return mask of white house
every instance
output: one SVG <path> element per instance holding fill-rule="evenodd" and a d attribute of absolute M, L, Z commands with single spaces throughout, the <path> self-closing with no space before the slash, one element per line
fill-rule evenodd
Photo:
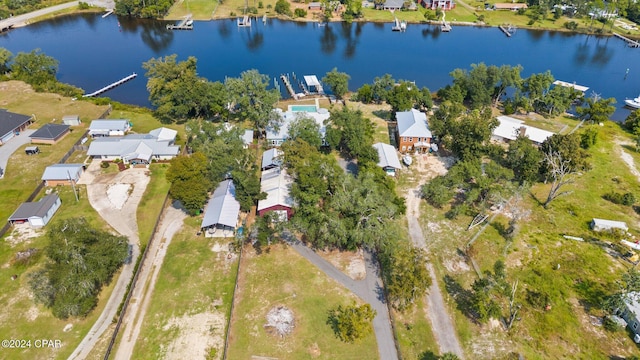
<path fill-rule="evenodd" d="M 617 230 L 628 231 L 628 227 L 626 223 L 621 221 L 616 221 L 593 218 L 593 219 L 590 225 L 592 230 L 597 231 L 608 231 Z"/>
<path fill-rule="evenodd" d="M 149 164 L 153 159 L 158 160 L 169 160 L 177 156 L 180 150 L 179 146 L 174 144 L 175 137 L 177 133 L 175 130 L 160 128 L 151 131 L 149 134 L 132 134 L 121 137 L 100 137 L 93 140 L 90 145 L 87 154 L 95 159 L 110 161 L 120 159 L 125 163 L 136 164 Z"/>
<path fill-rule="evenodd" d="M 204 232 L 206 237 L 222 237 L 233 236 L 235 230 L 238 222 L 238 215 L 240 211 L 240 205 L 235 197 L 236 191 L 232 180 L 221 181 L 212 195 L 205 209 L 201 228 Z"/>
<path fill-rule="evenodd" d="M 24 223 L 28 222 L 31 226 L 36 228 L 45 226 L 61 205 L 61 201 L 57 194 L 54 193 L 46 196 L 36 202 L 26 202 L 20 205 L 17 210 L 13 213 L 9 219 L 10 222 L 14 224 L 19 223 Z"/>
<path fill-rule="evenodd" d="M 379 160 L 377 164 L 380 167 L 389 175 L 394 176 L 396 172 L 402 168 L 402 167 L 398 158 L 396 150 L 393 146 L 383 143 L 377 143 L 372 145 L 376 150 L 378 154 Z"/>
<path fill-rule="evenodd" d="M 507 142 L 515 140 L 520 134 L 528 138 L 536 145 L 542 144 L 547 138 L 551 137 L 555 133 L 524 124 L 524 121 L 506 116 L 497 116 L 499 124 L 493 131 L 491 140 L 498 141 Z"/>
<path fill-rule="evenodd" d="M 286 112 L 279 109 L 274 109 L 283 120 L 278 129 L 272 127 L 266 128 L 266 136 L 267 144 L 271 146 L 280 146 L 289 136 L 288 132 L 290 124 L 297 119 L 305 117 L 313 119 L 319 126 L 321 138 L 324 139 L 326 132 L 326 127 L 324 123 L 330 116 L 329 110 L 322 108 L 317 108 L 311 105 L 298 108 L 293 104 Z"/>
<path fill-rule="evenodd" d="M 108 120 L 102 119 L 98 119 L 91 122 L 89 129 L 89 135 L 93 137 L 123 136 L 131 129 L 131 124 L 129 120 L 125 119 Z"/>
<path fill-rule="evenodd" d="M 291 216 L 293 212 L 293 199 L 290 195 L 290 189 L 293 179 L 287 173 L 285 169 L 277 167 L 262 172 L 261 181 L 261 191 L 267 193 L 267 197 L 263 200 L 258 201 L 257 211 L 259 216 L 262 216 L 268 212 L 274 211 L 279 219 L 284 220 L 288 220 Z"/>

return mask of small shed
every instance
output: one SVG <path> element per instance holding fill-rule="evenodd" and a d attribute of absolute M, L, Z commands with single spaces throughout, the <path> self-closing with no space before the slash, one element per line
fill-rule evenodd
<path fill-rule="evenodd" d="M 610 231 L 617 230 L 628 231 L 628 227 L 626 223 L 621 221 L 606 220 L 602 219 L 594 218 L 593 219 L 590 225 L 592 230 L 597 231 Z"/>
<path fill-rule="evenodd" d="M 70 129 L 70 125 L 58 124 L 46 124 L 29 136 L 31 139 L 31 143 L 42 144 L 54 144 L 62 139 L 69 133 Z"/>
<path fill-rule="evenodd" d="M 310 2 L 308 5 L 308 9 L 311 10 L 322 10 L 323 8 L 322 2 Z"/>
<path fill-rule="evenodd" d="M 84 164 L 55 164 L 47 167 L 44 172 L 41 179 L 45 182 L 45 186 L 71 185 L 73 183 L 77 183 L 80 177 L 84 170 Z"/>
<path fill-rule="evenodd" d="M 388 175 L 395 176 L 396 171 L 400 170 L 402 167 L 398 158 L 396 150 L 393 146 L 383 143 L 377 143 L 372 146 L 376 149 L 379 159 L 377 165 L 383 169 Z"/>
<path fill-rule="evenodd" d="M 28 155 L 34 155 L 39 153 L 39 149 L 38 146 L 30 146 L 25 148 L 25 154 Z"/>
<path fill-rule="evenodd" d="M 238 222 L 238 215 L 240 211 L 240 205 L 235 196 L 236 191 L 232 180 L 221 181 L 214 192 L 205 209 L 201 228 L 205 233 L 205 237 L 212 237 L 217 236 L 222 237 L 233 236 L 235 230 Z"/>
<path fill-rule="evenodd" d="M 64 115 L 62 119 L 63 124 L 66 125 L 73 126 L 77 126 L 81 125 L 82 122 L 81 121 L 79 115 Z"/>
<path fill-rule="evenodd" d="M 36 202 L 26 202 L 20 205 L 16 211 L 9 217 L 9 221 L 13 224 L 28 222 L 32 227 L 37 228 L 45 226 L 50 220 L 61 205 L 61 201 L 58 195 L 54 193 L 46 196 Z"/>

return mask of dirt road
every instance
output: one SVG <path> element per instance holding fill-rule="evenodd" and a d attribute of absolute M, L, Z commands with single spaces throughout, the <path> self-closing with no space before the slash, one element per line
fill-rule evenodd
<path fill-rule="evenodd" d="M 149 181 L 148 169 L 129 169 L 118 174 L 100 175 L 100 161 L 93 161 L 89 166 L 78 184 L 86 184 L 87 188 L 88 199 L 92 206 L 108 224 L 112 226 L 119 234 L 127 237 L 132 248 L 132 259 L 137 259 L 139 252 L 138 230 L 136 220 L 137 207 Z M 133 275 L 134 261 L 124 265 L 111 295 L 101 315 L 85 337 L 68 359 L 85 359 L 103 334 L 112 323 L 118 308 L 126 292 L 126 287 Z"/>
<path fill-rule="evenodd" d="M 457 338 L 456 332 L 444 302 L 441 290 L 438 283 L 432 263 L 426 264 L 432 280 L 432 285 L 426 297 L 427 309 L 433 332 L 441 353 L 449 352 L 456 354 L 459 358 L 464 359 L 464 354 L 462 348 Z M 406 198 L 407 210 L 406 214 L 409 226 L 409 232 L 414 246 L 422 248 L 428 251 L 428 246 L 419 223 L 420 213 L 421 194 L 420 185 L 407 192 Z M 444 173 L 449 165 L 448 161 L 431 155 L 419 155 L 416 159 L 414 167 L 421 175 L 422 179 L 432 177 Z"/>
<path fill-rule="evenodd" d="M 127 311 L 122 323 L 120 331 L 123 335 L 120 343 L 115 354 L 115 359 L 130 359 L 132 355 L 136 341 L 137 341 L 144 318 L 149 306 L 153 291 L 168 248 L 175 233 L 181 228 L 186 217 L 186 213 L 179 208 L 175 204 L 166 208 L 161 216 L 161 221 L 148 250 L 148 255 L 141 269 L 136 282 Z"/>
<path fill-rule="evenodd" d="M 73 1 L 41 9 L 28 13 L 10 17 L 9 18 L 0 20 L 0 30 L 9 26 L 20 27 L 25 26 L 35 19 L 58 11 L 79 6 L 79 1 Z M 114 9 L 115 5 L 114 0 L 89 0 L 87 1 L 83 1 L 90 5 L 107 9 Z"/>

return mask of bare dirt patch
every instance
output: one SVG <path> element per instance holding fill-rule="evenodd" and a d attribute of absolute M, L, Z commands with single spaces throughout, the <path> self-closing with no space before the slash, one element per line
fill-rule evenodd
<path fill-rule="evenodd" d="M 15 224 L 10 234 L 5 237 L 5 241 L 13 247 L 19 244 L 25 243 L 29 243 L 30 239 L 40 237 L 43 233 L 43 229 L 37 229 L 33 228 L 27 223 L 22 224 Z"/>
<path fill-rule="evenodd" d="M 331 251 L 322 251 L 317 253 L 337 268 L 350 277 L 355 280 L 363 280 L 366 276 L 366 271 L 364 253 L 362 250 L 354 251 L 342 251 L 335 250 Z"/>
<path fill-rule="evenodd" d="M 447 270 L 450 273 L 454 274 L 459 273 L 463 273 L 471 270 L 469 265 L 460 256 L 456 256 L 458 257 L 443 260 L 443 265 Z"/>
<path fill-rule="evenodd" d="M 209 349 L 216 349 L 217 354 L 224 348 L 224 340 L 222 336 L 224 332 L 225 321 L 225 317 L 222 313 L 216 312 L 206 312 L 192 315 L 187 315 L 177 318 L 171 318 L 163 328 L 164 332 L 173 329 L 178 330 L 178 335 L 172 342 L 161 350 L 163 354 L 162 358 L 167 359 L 204 359 L 208 354 Z"/>
<path fill-rule="evenodd" d="M 284 306 L 276 306 L 269 311 L 266 316 L 266 323 L 264 326 L 267 332 L 275 336 L 282 338 L 290 334 L 293 330 L 295 326 L 295 318 L 293 312 L 288 308 Z"/>

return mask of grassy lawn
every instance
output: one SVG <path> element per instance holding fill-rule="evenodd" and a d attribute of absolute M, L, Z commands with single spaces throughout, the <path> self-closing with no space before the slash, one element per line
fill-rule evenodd
<path fill-rule="evenodd" d="M 180 232 L 175 235 L 169 247 L 153 293 L 150 305 L 142 326 L 140 335 L 132 356 L 136 359 L 155 359 L 167 357 L 180 358 L 203 358 L 203 353 L 194 354 L 192 349 L 184 348 L 184 343 L 191 344 L 196 341 L 197 347 L 206 347 L 208 355 L 207 359 L 220 359 L 222 355 L 228 314 L 230 309 L 235 278 L 237 271 L 237 256 L 227 257 L 226 251 L 218 251 L 226 248 L 227 243 L 219 239 L 214 239 L 194 236 L 199 228 L 200 218 L 188 218 Z"/>
<path fill-rule="evenodd" d="M 24 155 L 24 146 L 16 151 L 8 162 L 5 177 L 1 180 L 0 197 L 4 206 L 0 210 L 0 222 L 4 222 L 29 195 L 39 183 L 43 172 L 46 167 L 59 161 L 62 157 L 81 136 L 91 119 L 95 119 L 105 111 L 108 106 L 97 106 L 91 103 L 83 101 L 74 101 L 69 98 L 54 94 L 36 93 L 26 84 L 16 81 L 0 82 L 0 107 L 22 114 L 34 114 L 36 118 L 36 123 L 31 125 L 30 129 L 36 129 L 47 123 L 54 121 L 58 124 L 64 115 L 78 114 L 83 122 L 82 126 L 71 128 L 74 130 L 58 143 L 54 145 L 38 145 L 41 151 L 39 155 L 31 156 Z"/>
<path fill-rule="evenodd" d="M 45 237 L 45 231 L 40 230 L 37 237 L 20 241 L 5 238 L 0 244 L 0 286 L 3 290 L 0 294 L 0 306 L 5 309 L 0 316 L 0 338 L 7 339 L 46 339 L 59 340 L 63 343 L 61 349 L 37 349 L 33 346 L 30 350 L 3 349 L 3 358 L 12 359 L 60 359 L 67 358 L 88 331 L 102 311 L 111 292 L 114 281 L 102 291 L 98 305 L 87 318 L 62 320 L 54 318 L 51 314 L 50 310 L 34 303 L 28 283 L 28 274 L 42 264 L 46 260 L 42 250 L 48 243 Z M 62 203 L 61 207 L 52 219 L 52 222 L 81 215 L 85 217 L 91 225 L 98 228 L 107 229 L 108 225 L 98 216 L 88 202 L 84 186 L 78 186 L 79 199 L 77 203 L 70 187 L 58 187 L 54 189 L 60 196 Z M 23 251 L 30 248 L 40 249 L 40 254 L 36 256 L 30 264 L 24 265 L 13 264 L 13 260 L 17 251 Z M 73 325 L 69 331 L 62 331 L 69 324 Z M 11 275 L 17 275 L 17 280 L 11 280 Z"/>
<path fill-rule="evenodd" d="M 603 199 L 601 195 L 610 191 L 639 193 L 640 185 L 621 160 L 612 138 L 627 138 L 616 123 L 608 123 L 600 129 L 599 143 L 590 151 L 593 169 L 577 177 L 575 184 L 569 185 L 570 195 L 556 199 L 546 211 L 536 199 L 544 200 L 549 185 L 536 184 L 523 202 L 523 206 L 531 210 L 531 215 L 523 222 L 519 236 L 511 243 L 503 238 L 500 231 L 507 223 L 508 219 L 499 215 L 486 229 L 470 249 L 470 253 L 482 271 L 491 270 L 496 260 L 500 259 L 506 262 L 509 281 L 519 280 L 518 300 L 523 306 L 519 314 L 520 319 L 510 332 L 505 332 L 499 323 L 477 324 L 467 317 L 468 310 L 452 298 L 456 295 L 462 296 L 477 277 L 472 268 L 458 252 L 479 228 L 465 231 L 472 217 L 462 216 L 453 221 L 445 219 L 443 211 L 423 203 L 421 221 L 426 236 L 431 242 L 430 249 L 446 301 L 452 309 L 459 337 L 468 356 L 477 359 L 487 359 L 505 356 L 513 350 L 527 358 L 559 359 L 564 358 L 606 358 L 637 353 L 638 349 L 626 333 L 609 333 L 600 326 L 592 325 L 593 318 L 599 318 L 604 314 L 600 306 L 604 296 L 613 290 L 614 282 L 629 265 L 608 255 L 600 246 L 589 242 L 579 242 L 562 238 L 562 234 L 607 240 L 607 236 L 589 231 L 588 224 L 593 217 L 625 221 L 632 227 L 637 223 L 637 216 L 631 208 L 613 204 Z M 549 295 L 551 309 L 536 308 L 526 300 L 527 291 L 543 292 Z M 626 148 L 640 166 L 640 156 Z"/>
<path fill-rule="evenodd" d="M 137 219 L 139 236 L 141 245 L 147 244 L 153 230 L 156 220 L 161 212 L 163 204 L 171 184 L 166 179 L 165 175 L 169 165 L 167 164 L 151 164 L 149 168 L 151 172 L 150 181 L 146 188 L 137 210 Z"/>
<path fill-rule="evenodd" d="M 355 344 L 349 344 L 341 342 L 326 323 L 328 310 L 340 304 L 347 305 L 358 300 L 355 296 L 327 277 L 293 250 L 277 244 L 258 256 L 249 248 L 243 256 L 243 263 L 231 330 L 228 355 L 228 359 L 249 359 L 253 356 L 264 356 L 284 359 L 378 359 L 376 342 L 373 333 Z M 266 314 L 273 308 L 279 306 L 284 306 L 293 311 L 295 319 L 295 327 L 292 334 L 282 338 L 269 333 L 264 327 Z"/>

